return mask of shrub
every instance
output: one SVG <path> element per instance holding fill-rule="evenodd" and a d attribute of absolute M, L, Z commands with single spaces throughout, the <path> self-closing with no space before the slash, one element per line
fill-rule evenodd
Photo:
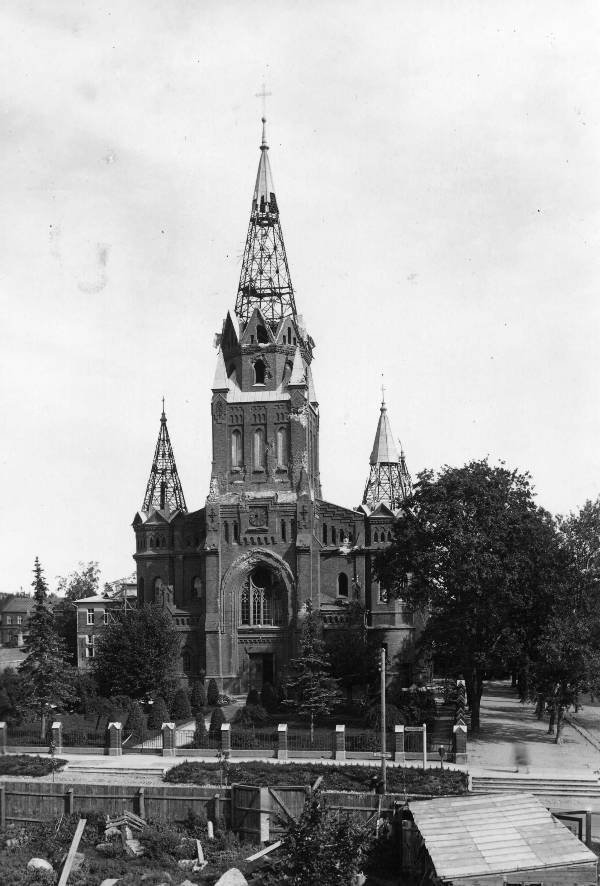
<path fill-rule="evenodd" d="M 52 772 L 53 768 L 56 770 L 60 770 L 66 765 L 67 761 L 56 757 L 54 761 L 49 757 L 32 756 L 22 754 L 16 755 L 0 756 L 0 775 L 7 775 L 41 777 L 47 775 Z"/>
<path fill-rule="evenodd" d="M 139 835 L 139 839 L 145 850 L 145 855 L 149 860 L 168 865 L 173 863 L 174 859 L 181 858 L 189 858 L 195 855 L 196 848 L 191 839 L 178 831 L 168 824 L 163 822 L 154 821 L 148 824 Z"/>
<path fill-rule="evenodd" d="M 269 712 L 274 710 L 277 708 L 279 699 L 275 688 L 272 684 L 267 682 L 263 686 L 261 692 L 261 704 Z"/>
<path fill-rule="evenodd" d="M 171 708 L 171 716 L 172 720 L 188 720 L 191 718 L 192 714 L 190 703 L 186 690 L 181 687 L 175 694 Z"/>
<path fill-rule="evenodd" d="M 218 703 L 219 691 L 218 686 L 215 679 L 211 678 L 209 681 L 207 691 L 207 702 L 209 706 L 216 706 Z"/>
<path fill-rule="evenodd" d="M 258 691 L 255 689 L 251 689 L 247 695 L 246 701 L 246 705 L 256 705 L 260 704 L 260 699 Z"/>
<path fill-rule="evenodd" d="M 206 691 L 203 683 L 198 680 L 193 683 L 190 701 L 192 715 L 196 718 L 200 711 L 206 706 Z"/>
<path fill-rule="evenodd" d="M 157 696 L 155 699 L 153 704 L 149 706 L 150 708 L 148 719 L 148 729 L 160 729 L 163 723 L 169 721 L 169 714 L 165 700 L 161 696 Z"/>
<path fill-rule="evenodd" d="M 269 720 L 269 716 L 265 708 L 258 704 L 250 704 L 246 703 L 244 707 L 237 710 L 235 714 L 232 722 L 237 725 L 247 729 L 258 726 L 264 726 Z"/>
<path fill-rule="evenodd" d="M 147 734 L 145 717 L 140 704 L 134 701 L 131 706 L 124 730 L 127 735 L 131 734 L 134 740 L 139 742 L 144 740 Z"/>
<path fill-rule="evenodd" d="M 396 725 L 402 725 L 407 723 L 405 714 L 392 704 L 386 704 L 386 730 L 392 731 Z M 366 725 L 375 730 L 381 730 L 381 704 L 371 706 L 367 712 L 365 719 Z"/>
<path fill-rule="evenodd" d="M 212 736 L 220 735 L 221 729 L 221 725 L 226 722 L 226 718 L 221 708 L 217 707 L 213 711 L 211 717 L 209 729 L 209 734 Z"/>

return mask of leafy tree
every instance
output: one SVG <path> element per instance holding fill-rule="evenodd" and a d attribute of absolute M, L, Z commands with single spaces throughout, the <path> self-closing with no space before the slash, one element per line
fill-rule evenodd
<path fill-rule="evenodd" d="M 338 682 L 331 674 L 331 666 L 324 642 L 319 636 L 319 624 L 311 602 L 307 599 L 306 606 L 307 615 L 303 626 L 301 642 L 302 657 L 291 660 L 288 667 L 289 674 L 287 688 L 291 698 L 286 699 L 286 704 L 291 705 L 300 715 L 309 718 L 310 723 L 311 743 L 314 739 L 314 722 L 317 717 L 329 714 L 340 699 Z"/>
<path fill-rule="evenodd" d="M 361 868 L 365 851 L 369 843 L 369 834 L 350 817 L 339 817 L 324 810 L 318 792 L 307 800 L 299 820 L 290 824 L 279 852 L 280 861 L 274 872 L 265 879 L 265 884 L 279 884 L 289 886 L 312 886 L 317 883 L 329 886 L 347 886 Z"/>
<path fill-rule="evenodd" d="M 57 578 L 57 591 L 60 596 L 64 596 L 67 600 L 74 601 L 99 594 L 100 569 L 97 561 L 90 561 L 86 564 L 80 561 L 78 570 L 74 571 L 67 576 Z"/>
<path fill-rule="evenodd" d="M 223 710 L 219 707 L 215 707 L 212 713 L 209 728 L 209 734 L 212 736 L 219 736 L 221 731 L 221 725 L 227 721 Z"/>
<path fill-rule="evenodd" d="M 171 716 L 172 720 L 188 720 L 192 717 L 192 712 L 189 698 L 185 689 L 180 688 L 175 693 L 171 707 Z"/>
<path fill-rule="evenodd" d="M 102 696 L 123 695 L 138 699 L 156 691 L 167 696 L 172 688 L 180 647 L 178 635 L 170 614 L 157 605 L 149 604 L 138 608 L 120 612 L 112 622 L 107 625 L 98 638 L 95 656 L 92 660 L 92 667 Z"/>
<path fill-rule="evenodd" d="M 272 712 L 277 708 L 279 700 L 276 690 L 272 683 L 267 682 L 263 684 L 260 695 L 260 703 L 267 711 Z"/>
<path fill-rule="evenodd" d="M 378 669 L 379 646 L 377 638 L 367 629 L 365 608 L 356 599 L 342 604 L 348 619 L 348 628 L 335 633 L 327 648 L 330 657 L 332 673 L 338 680 L 341 687 L 346 690 L 348 701 L 352 701 L 353 688 L 358 685 L 365 688 L 377 679 Z"/>
<path fill-rule="evenodd" d="M 124 732 L 128 735 L 132 735 L 135 742 L 143 741 L 147 737 L 146 718 L 140 704 L 138 701 L 132 703 L 127 720 L 125 724 Z"/>
<path fill-rule="evenodd" d="M 164 698 L 158 695 L 150 706 L 148 718 L 148 728 L 153 729 L 160 729 L 163 723 L 169 721 L 169 714 L 166 702 Z"/>
<path fill-rule="evenodd" d="M 48 589 L 39 560 L 36 556 L 34 567 L 34 578 L 33 582 L 35 605 L 29 619 L 28 631 L 24 648 L 27 656 L 19 666 L 23 695 L 20 703 L 33 710 L 40 719 L 40 727 L 41 737 L 45 736 L 47 719 L 54 708 L 62 709 L 74 699 L 73 682 L 73 671 L 64 661 L 64 646 L 54 627 L 53 616 L 47 602 Z"/>
<path fill-rule="evenodd" d="M 450 674 L 464 674 L 474 733 L 480 729 L 480 702 L 486 670 L 497 664 L 521 663 L 524 684 L 527 678 L 527 663 L 550 614 L 555 587 L 561 580 L 568 559 L 561 548 L 555 524 L 549 514 L 536 506 L 528 475 L 501 466 L 493 467 L 485 460 L 472 462 L 461 468 L 444 467 L 436 477 L 430 470 L 420 474 L 412 496 L 396 523 L 393 543 L 376 558 L 377 576 L 392 593 L 404 599 L 408 604 L 429 614 L 422 640 L 435 654 L 437 665 Z"/>
<path fill-rule="evenodd" d="M 219 692 L 218 686 L 216 681 L 213 677 L 209 681 L 207 691 L 207 704 L 210 706 L 215 706 L 218 704 Z"/>
<path fill-rule="evenodd" d="M 193 716 L 197 717 L 199 713 L 206 705 L 206 693 L 204 685 L 201 681 L 197 680 L 193 682 L 190 703 Z"/>

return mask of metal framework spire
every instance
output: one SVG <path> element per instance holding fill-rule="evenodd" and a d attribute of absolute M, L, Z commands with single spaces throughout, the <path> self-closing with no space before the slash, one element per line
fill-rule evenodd
<path fill-rule="evenodd" d="M 412 482 L 407 467 L 404 453 L 402 449 L 399 456 L 393 437 L 382 388 L 382 400 L 379 419 L 373 448 L 370 459 L 370 472 L 364 492 L 362 503 L 372 508 L 384 503 L 390 510 L 395 511 L 400 508 L 405 500 L 412 493 Z"/>
<path fill-rule="evenodd" d="M 263 114 L 262 121 L 263 125 L 261 151 L 246 242 L 236 300 L 235 313 L 244 324 L 248 322 L 254 309 L 258 307 L 267 322 L 274 327 L 284 316 L 296 316 L 296 308 L 276 199 L 268 156 L 268 146 L 266 136 L 266 118 Z"/>
<path fill-rule="evenodd" d="M 163 397 L 163 406 L 160 423 L 160 428 L 153 461 L 141 511 L 148 512 L 152 509 L 187 512 L 187 508 L 173 453 L 168 431 Z"/>

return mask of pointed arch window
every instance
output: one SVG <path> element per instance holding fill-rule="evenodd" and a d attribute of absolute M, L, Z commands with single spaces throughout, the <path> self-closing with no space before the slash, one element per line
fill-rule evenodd
<path fill-rule="evenodd" d="M 268 344 L 269 340 L 268 334 L 266 328 L 262 325 L 257 325 L 256 330 L 257 342 L 263 344 Z"/>
<path fill-rule="evenodd" d="M 338 574 L 337 585 L 338 596 L 348 597 L 348 577 L 346 573 L 342 572 Z"/>
<path fill-rule="evenodd" d="M 231 434 L 231 462 L 232 468 L 240 469 L 242 462 L 242 437 L 240 429 L 234 429 Z"/>
<path fill-rule="evenodd" d="M 202 579 L 199 577 L 194 577 L 192 585 L 192 590 L 193 598 L 200 601 L 203 597 L 203 588 Z"/>
<path fill-rule="evenodd" d="M 277 465 L 280 467 L 287 467 L 287 436 L 285 428 L 279 428 L 277 431 Z"/>
<path fill-rule="evenodd" d="M 262 470 L 264 465 L 264 432 L 262 428 L 258 428 L 254 431 L 253 440 L 253 465 L 255 470 Z"/>
<path fill-rule="evenodd" d="M 163 582 L 162 578 L 158 577 L 154 579 L 153 590 L 153 597 L 152 602 L 157 603 L 159 596 L 159 592 L 163 586 Z"/>
<path fill-rule="evenodd" d="M 328 528 L 326 524 L 323 524 L 322 531 L 322 538 L 323 544 L 327 545 L 328 543 Z"/>
<path fill-rule="evenodd" d="M 285 520 L 281 520 L 281 540 L 284 542 L 288 541 L 287 540 L 287 529 Z"/>
<path fill-rule="evenodd" d="M 277 626 L 283 624 L 283 611 L 281 591 L 272 573 L 266 568 L 259 566 L 249 576 L 242 587 L 240 598 L 240 621 L 242 625 L 255 626 Z"/>
<path fill-rule="evenodd" d="M 336 534 L 336 530 L 333 526 L 331 529 L 331 544 L 335 545 L 337 542 Z"/>
<path fill-rule="evenodd" d="M 257 360 L 254 364 L 254 384 L 258 384 L 265 385 L 265 380 L 266 368 L 265 363 L 261 360 Z"/>

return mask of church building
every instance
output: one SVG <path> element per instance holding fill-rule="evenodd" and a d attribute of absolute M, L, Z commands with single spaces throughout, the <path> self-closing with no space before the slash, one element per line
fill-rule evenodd
<path fill-rule="evenodd" d="M 159 603 L 169 610 L 181 636 L 181 678 L 214 677 L 225 691 L 242 692 L 280 681 L 288 661 L 298 654 L 301 626 L 308 599 L 320 616 L 325 637 L 348 626 L 348 602 L 356 600 L 364 607 L 367 626 L 387 648 L 390 663 L 400 651 L 406 684 L 411 680 L 416 615 L 399 600 L 389 598 L 372 573 L 374 557 L 391 539 L 393 521 L 411 487 L 403 452 L 398 452 L 384 401 L 381 406 L 362 502 L 356 509 L 332 503 L 323 498 L 319 454 L 319 408 L 312 372 L 315 343 L 297 311 L 270 165 L 264 117 L 262 141 L 234 314 L 227 313 L 217 340 L 218 349 L 211 401 L 212 429 L 212 466 L 205 506 L 189 512 L 176 466 L 163 405 L 158 439 L 143 504 L 135 519 L 138 601 Z"/>

